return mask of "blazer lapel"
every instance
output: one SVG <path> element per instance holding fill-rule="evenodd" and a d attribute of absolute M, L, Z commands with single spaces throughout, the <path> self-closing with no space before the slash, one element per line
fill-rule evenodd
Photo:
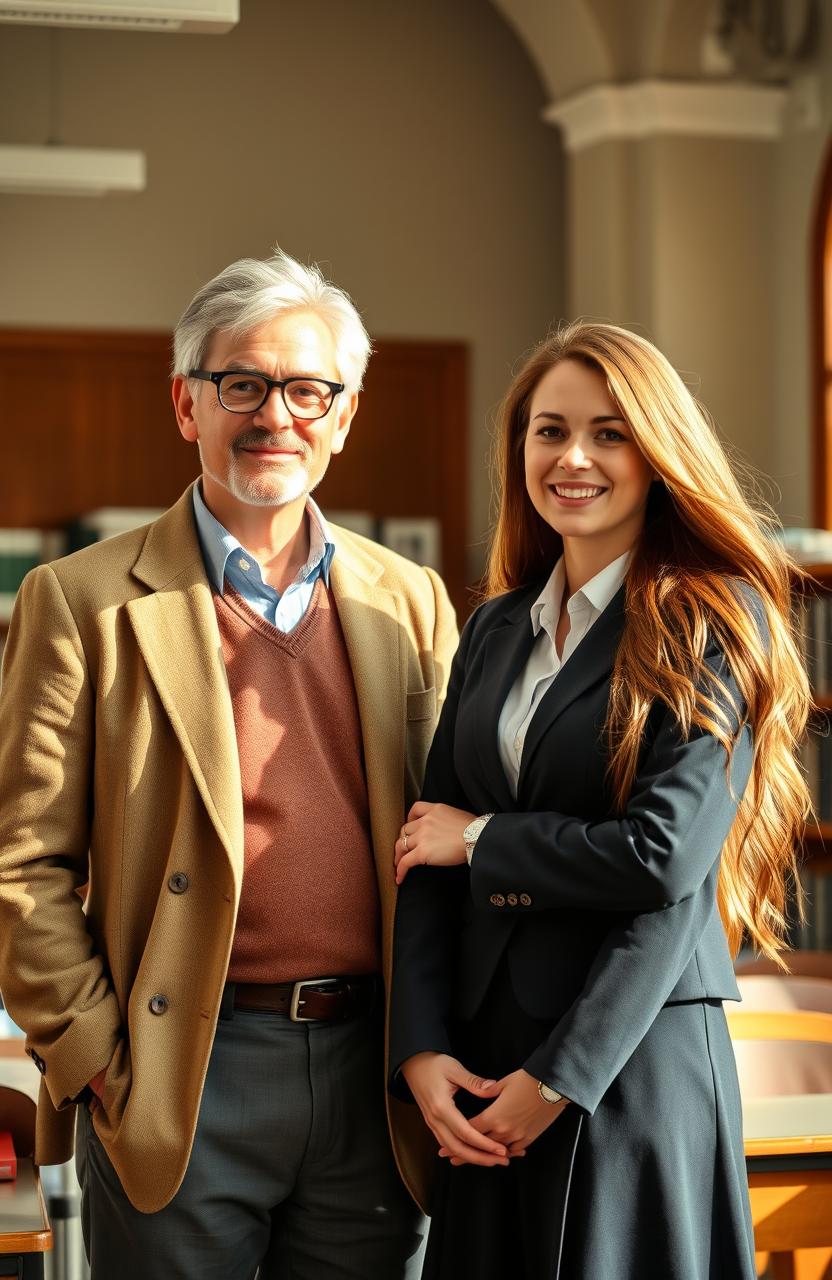
<path fill-rule="evenodd" d="M 337 545 L 331 568 L 331 585 L 350 662 L 356 692 L 362 735 L 374 853 L 385 915 L 393 908 L 393 847 L 403 818 L 405 761 L 407 668 L 397 597 L 393 592 L 377 585 L 383 566 L 340 530 L 332 530 Z"/>
<path fill-rule="evenodd" d="M 474 736 L 475 747 L 495 801 L 503 811 L 516 808 L 499 753 L 498 742 L 498 725 L 501 712 L 509 691 L 528 660 L 535 641 L 529 610 L 540 589 L 539 583 L 523 595 L 486 638 L 480 686 L 477 690 L 475 720 L 477 730 Z"/>
<path fill-rule="evenodd" d="M 542 699 L 532 719 L 524 745 L 518 789 L 518 795 L 534 756 L 546 734 L 564 710 L 587 690 L 608 675 L 612 670 L 624 623 L 625 586 L 622 586 L 563 667 Z"/>
<path fill-rule="evenodd" d="M 232 708 L 213 602 L 194 525 L 190 488 L 174 507 L 151 528 L 134 570 L 134 575 L 152 589 L 150 593 L 129 601 L 126 607 L 142 656 L 175 732 L 202 799 L 231 862 L 239 888 L 243 864 L 243 812 L 239 762 Z"/>

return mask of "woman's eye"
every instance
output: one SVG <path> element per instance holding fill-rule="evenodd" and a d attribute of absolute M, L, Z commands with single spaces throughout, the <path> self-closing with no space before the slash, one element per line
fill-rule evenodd
<path fill-rule="evenodd" d="M 627 439 L 621 432 L 613 428 L 604 428 L 599 434 L 598 439 L 614 442 L 621 442 Z"/>
<path fill-rule="evenodd" d="M 562 428 L 551 425 L 539 427 L 537 434 L 545 439 L 558 439 L 562 438 L 563 434 Z"/>

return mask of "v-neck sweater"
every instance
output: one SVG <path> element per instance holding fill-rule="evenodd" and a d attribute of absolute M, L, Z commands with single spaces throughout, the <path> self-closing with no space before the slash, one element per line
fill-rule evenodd
<path fill-rule="evenodd" d="M 369 825 L 369 810 L 358 705 L 346 646 L 332 594 L 319 578 L 308 608 L 293 631 L 285 634 L 261 617 L 232 588 L 214 598 L 238 742 L 244 815 L 244 874 L 228 976 L 234 982 L 272 983 L 315 977 L 370 973 L 380 971 L 379 904 Z"/>

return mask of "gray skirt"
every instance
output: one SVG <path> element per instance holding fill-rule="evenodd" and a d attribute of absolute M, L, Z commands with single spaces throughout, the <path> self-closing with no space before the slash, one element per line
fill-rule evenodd
<path fill-rule="evenodd" d="M 666 1005 L 591 1117 L 570 1106 L 509 1169 L 454 1168 L 444 1159 L 439 1164 L 423 1280 L 504 1280 L 508 1274 L 515 1280 L 755 1280 L 754 1252 L 741 1129 L 741 1111 L 734 1059 L 721 1001 Z M 518 1068 L 551 1028 L 519 1010 L 504 964 L 475 1020 L 454 1028 L 455 1051 L 465 1066 L 481 1076 L 499 1077 Z M 482 1106 L 460 1102 L 473 1115 Z"/>

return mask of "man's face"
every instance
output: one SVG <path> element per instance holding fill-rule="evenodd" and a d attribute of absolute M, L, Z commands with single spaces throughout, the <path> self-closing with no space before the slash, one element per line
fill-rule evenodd
<path fill-rule="evenodd" d="M 293 417 L 276 387 L 258 411 L 240 414 L 222 408 L 214 385 L 176 377 L 173 382 L 173 397 L 180 431 L 187 440 L 197 443 L 202 464 L 204 496 L 214 511 L 244 506 L 280 507 L 305 498 L 324 476 L 332 454 L 342 451 L 358 399 L 343 392 L 336 396 L 326 416 L 312 421 Z M 259 373 L 275 379 L 302 376 L 341 381 L 336 363 L 334 339 L 325 323 L 312 312 L 301 310 L 284 314 L 236 339 L 223 332 L 215 333 L 201 366 L 206 371 L 236 370 Z"/>

